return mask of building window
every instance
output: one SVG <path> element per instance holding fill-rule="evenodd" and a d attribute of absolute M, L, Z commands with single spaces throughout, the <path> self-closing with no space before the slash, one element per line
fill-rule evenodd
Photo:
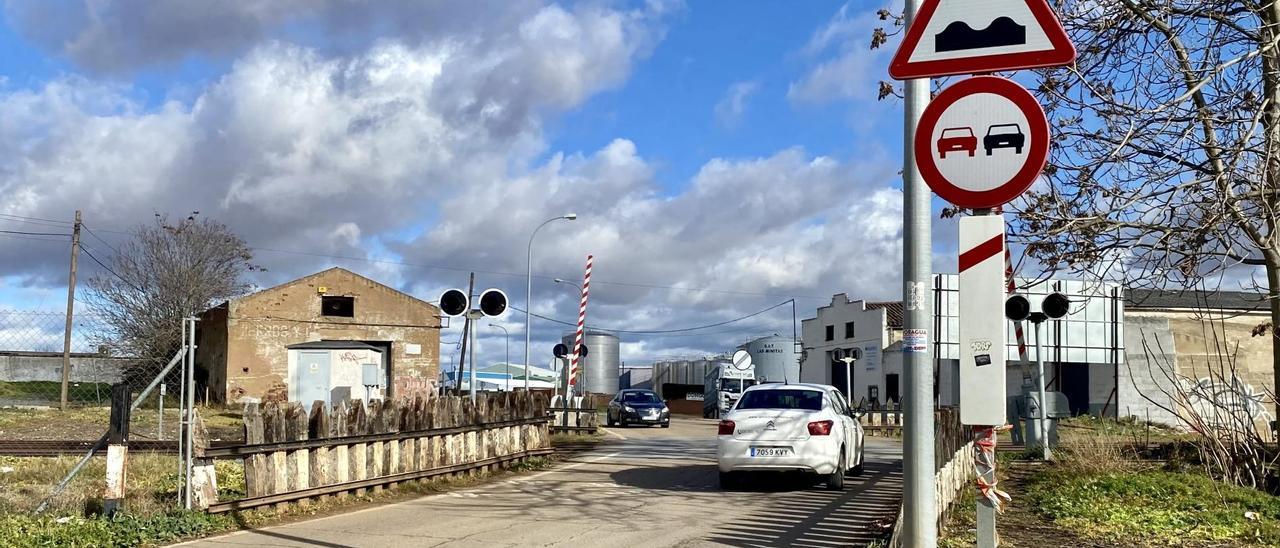
<path fill-rule="evenodd" d="M 850 322 L 844 323 L 844 328 L 845 332 L 844 337 L 848 339 L 854 338 L 855 334 L 855 322 Z"/>
<path fill-rule="evenodd" d="M 321 310 L 321 314 L 325 316 L 346 317 L 354 317 L 354 297 L 344 296 L 322 296 Z"/>
<path fill-rule="evenodd" d="M 825 327 L 825 341 L 834 341 L 834 325 L 829 325 Z"/>

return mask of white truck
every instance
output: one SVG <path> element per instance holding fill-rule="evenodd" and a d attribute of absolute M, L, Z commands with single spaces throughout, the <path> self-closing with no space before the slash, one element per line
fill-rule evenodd
<path fill-rule="evenodd" d="M 757 383 L 754 366 L 748 359 L 745 364 L 739 361 L 736 365 L 728 361 L 719 362 L 708 370 L 704 378 L 703 410 L 704 418 L 718 418 L 727 413 L 735 404 L 745 389 Z"/>

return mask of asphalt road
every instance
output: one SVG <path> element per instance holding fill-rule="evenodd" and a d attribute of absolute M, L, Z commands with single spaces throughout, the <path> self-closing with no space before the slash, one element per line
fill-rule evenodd
<path fill-rule="evenodd" d="M 875 523 L 895 516 L 901 488 L 901 445 L 895 440 L 868 438 L 865 475 L 849 479 L 843 492 L 830 492 L 803 477 L 761 477 L 751 479 L 752 487 L 729 493 L 719 490 L 715 462 L 715 421 L 679 418 L 669 429 L 650 428 L 606 429 L 614 440 L 551 469 L 453 492 L 308 521 L 206 539 L 188 545 L 203 547 L 257 546 L 322 547 L 546 546 L 550 547 L 769 546 L 831 547 L 864 545 L 878 537 Z"/>

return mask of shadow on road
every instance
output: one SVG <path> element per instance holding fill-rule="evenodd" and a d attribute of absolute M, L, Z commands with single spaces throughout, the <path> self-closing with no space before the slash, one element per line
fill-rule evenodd
<path fill-rule="evenodd" d="M 872 461 L 868 460 L 864 476 L 847 478 L 845 489 L 839 492 L 828 491 L 793 477 L 774 478 L 761 484 L 755 484 L 755 479 L 748 480 L 747 491 L 766 491 L 785 488 L 789 484 L 792 491 L 770 496 L 770 504 L 746 517 L 719 526 L 705 539 L 714 543 L 745 548 L 787 546 L 819 548 L 866 545 L 883 538 L 895 519 L 899 506 L 902 476 L 901 461 Z M 729 496 L 751 496 L 749 492 L 736 492 Z"/>

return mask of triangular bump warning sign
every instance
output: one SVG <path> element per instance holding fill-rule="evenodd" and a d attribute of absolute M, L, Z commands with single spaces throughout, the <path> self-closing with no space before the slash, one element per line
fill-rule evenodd
<path fill-rule="evenodd" d="M 1075 61 L 1075 49 L 1046 0 L 925 0 L 907 31 L 903 42 L 895 54 L 889 69 L 890 76 L 898 80 L 1066 65 Z"/>

